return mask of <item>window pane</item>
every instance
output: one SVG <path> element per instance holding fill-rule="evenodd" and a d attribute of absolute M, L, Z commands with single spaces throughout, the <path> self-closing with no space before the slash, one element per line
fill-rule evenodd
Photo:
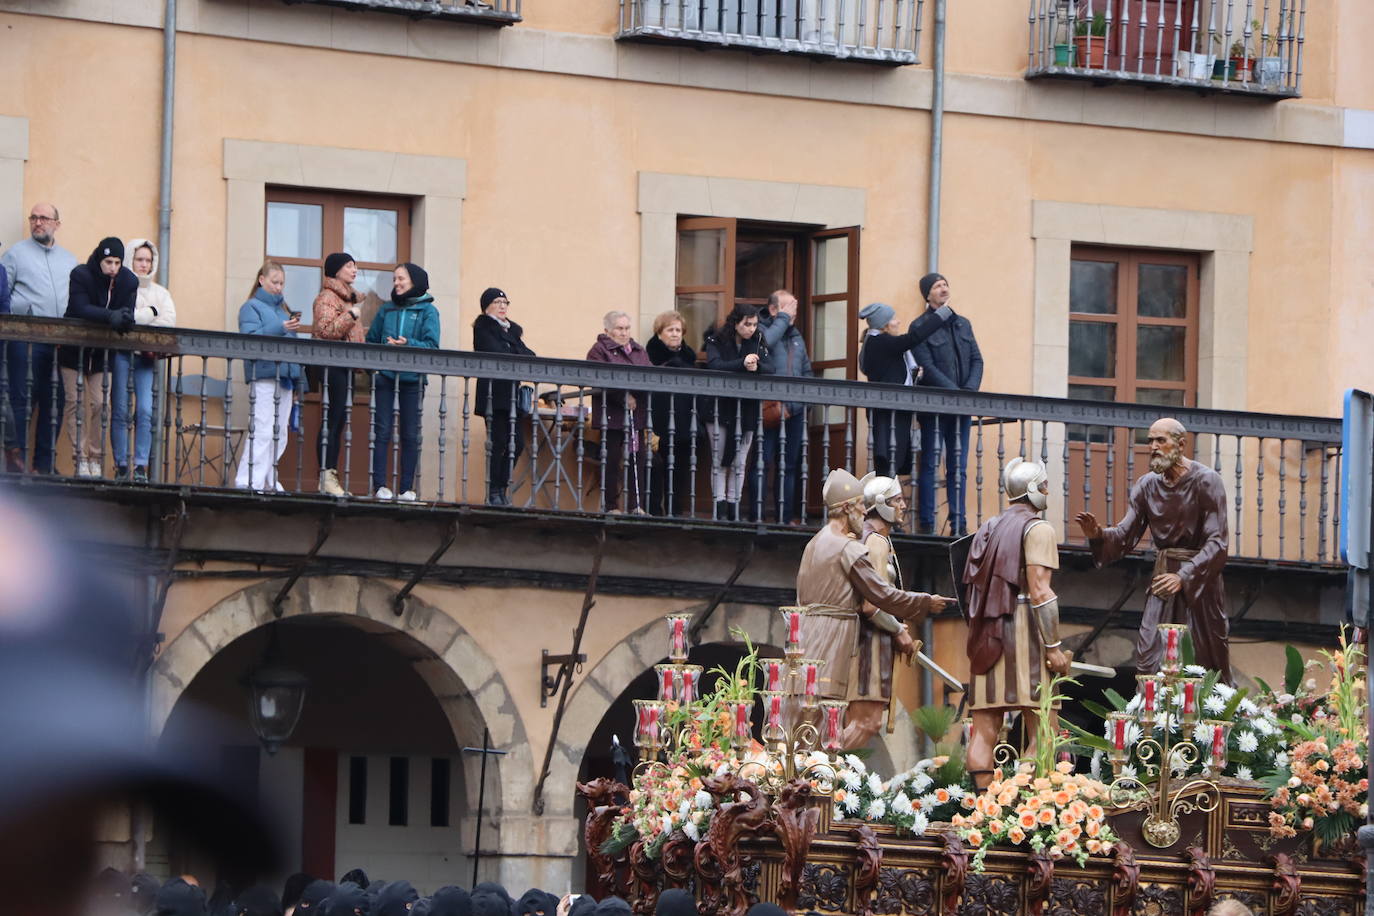
<path fill-rule="evenodd" d="M 677 286 L 684 287 L 714 286 L 723 284 L 724 267 L 725 229 L 704 229 L 700 230 L 680 230 L 678 236 L 677 271 Z"/>
<path fill-rule="evenodd" d="M 837 300 L 815 304 L 813 312 L 813 348 L 812 359 L 816 361 L 841 360 L 846 358 L 849 300 Z M 838 377 L 843 378 L 843 371 Z"/>
<path fill-rule="evenodd" d="M 699 351 L 702 347 L 705 334 L 717 322 L 721 306 L 721 294 L 713 293 L 677 294 L 676 301 L 676 308 L 685 318 L 684 339 Z"/>
<path fill-rule="evenodd" d="M 1185 318 L 1187 314 L 1187 267 L 1180 265 L 1139 264 L 1138 313 L 1141 317 Z"/>
<path fill-rule="evenodd" d="M 283 293 L 285 301 L 289 308 L 301 312 L 301 324 L 313 324 L 313 301 L 321 287 L 322 268 L 296 265 L 284 265 L 286 281 Z"/>
<path fill-rule="evenodd" d="M 367 758 L 360 756 L 351 756 L 349 765 L 348 824 L 364 824 L 366 820 L 367 778 Z"/>
<path fill-rule="evenodd" d="M 266 243 L 268 256 L 309 259 L 322 258 L 322 207 L 318 205 L 280 202 L 268 202 L 267 207 L 267 232 Z"/>
<path fill-rule="evenodd" d="M 1067 437 L 1072 442 L 1083 442 L 1104 443 L 1110 440 L 1110 431 L 1108 427 L 1094 426 L 1090 427 L 1076 424 L 1067 424 L 1065 428 Z M 1115 401 L 1115 386 L 1076 385 L 1069 384 L 1067 394 L 1067 398 L 1103 401 Z"/>
<path fill-rule="evenodd" d="M 1071 266 L 1070 311 L 1092 314 L 1115 314 L 1117 310 L 1117 263 L 1111 262 L 1072 260 Z"/>
<path fill-rule="evenodd" d="M 845 408 L 841 406 L 833 406 L 813 405 L 809 407 L 808 424 L 812 426 L 823 424 L 832 425 L 843 424 L 845 420 Z M 846 369 L 842 366 L 823 368 L 820 373 L 821 378 L 842 380 L 846 378 Z M 819 439 L 813 439 L 811 447 L 818 450 L 822 448 Z M 832 450 L 832 461 L 837 460 Z"/>
<path fill-rule="evenodd" d="M 821 295 L 848 292 L 849 272 L 849 241 L 848 236 L 815 241 L 814 257 L 815 261 L 815 274 L 812 294 Z"/>
<path fill-rule="evenodd" d="M 1173 326 L 1155 326 L 1141 325 L 1137 330 L 1137 358 L 1136 377 L 1142 379 L 1177 381 L 1185 381 L 1186 328 Z"/>
<path fill-rule="evenodd" d="M 787 275 L 788 243 L 784 241 L 761 241 L 739 240 L 736 246 L 736 298 L 765 299 L 775 290 L 788 286 Z"/>
<path fill-rule="evenodd" d="M 1116 374 L 1116 324 L 1101 322 L 1070 321 L 1069 375 L 1073 376 L 1097 378 L 1114 378 Z"/>
<path fill-rule="evenodd" d="M 389 799 L 389 812 L 388 822 L 390 826 L 408 826 L 409 776 L 409 759 L 405 757 L 391 757 L 390 762 Z"/>
<path fill-rule="evenodd" d="M 1172 407 L 1185 407 L 1185 391 L 1177 389 L 1148 389 L 1142 388 L 1136 390 L 1135 401 L 1142 404 L 1154 404 Z M 1134 431 L 1134 442 L 1142 445 L 1148 443 L 1148 429 L 1138 429 Z"/>
<path fill-rule="evenodd" d="M 343 242 L 344 250 L 360 262 L 395 264 L 397 257 L 397 211 L 388 209 L 370 209 L 347 207 L 344 211 L 344 223 Z"/>

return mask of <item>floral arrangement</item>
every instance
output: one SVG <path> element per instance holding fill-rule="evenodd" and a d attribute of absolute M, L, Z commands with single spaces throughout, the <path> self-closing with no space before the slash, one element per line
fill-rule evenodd
<path fill-rule="evenodd" d="M 1309 681 L 1306 692 L 1294 680 L 1295 667 L 1299 681 L 1307 666 L 1293 664 L 1291 652 L 1284 694 L 1279 698 L 1283 727 L 1297 738 L 1285 765 L 1266 782 L 1271 788 L 1270 831 L 1275 836 L 1294 836 L 1298 830 L 1311 831 L 1324 843 L 1333 843 L 1352 834 L 1368 815 L 1368 783 L 1365 766 L 1368 755 L 1368 702 L 1364 692 L 1364 651 L 1350 642 L 1342 631 L 1338 651 L 1322 653 L 1330 672 L 1329 688 L 1324 696 L 1315 695 L 1316 681 Z"/>
<path fill-rule="evenodd" d="M 1069 677 L 1056 677 L 1041 682 L 1035 753 L 1032 759 L 1021 760 L 999 772 L 982 793 L 965 795 L 961 804 L 968 813 L 955 815 L 951 820 L 959 837 L 974 851 L 972 868 L 981 872 L 988 850 L 995 845 L 1025 846 L 1036 852 L 1047 852 L 1053 858 L 1072 858 L 1082 867 L 1090 855 L 1109 855 L 1118 839 L 1107 823 L 1108 787 L 1092 776 L 1074 773 L 1071 760 L 1055 761 L 1059 751 L 1071 742 L 1055 729 L 1054 702 L 1066 699 L 1057 692 L 1063 683 L 1078 683 Z"/>
<path fill-rule="evenodd" d="M 613 826 L 611 840 L 614 849 L 624 848 L 637 839 L 645 839 L 645 853 L 652 859 L 658 858 L 666 841 L 679 829 L 694 844 L 704 835 L 717 808 L 715 797 L 704 790 L 703 777 L 721 775 L 733 768 L 733 762 L 717 747 L 705 751 L 681 754 L 670 766 L 646 768 L 633 779 L 634 785 L 629 794 L 629 806 Z"/>
<path fill-rule="evenodd" d="M 851 754 L 845 756 L 836 772 L 833 796 L 835 817 L 890 825 L 914 836 L 923 836 L 931 822 L 949 820 L 959 810 L 958 805 L 966 794 L 962 761 L 944 755 L 920 761 L 911 769 L 884 781 L 877 773 L 869 772 L 861 759 Z"/>

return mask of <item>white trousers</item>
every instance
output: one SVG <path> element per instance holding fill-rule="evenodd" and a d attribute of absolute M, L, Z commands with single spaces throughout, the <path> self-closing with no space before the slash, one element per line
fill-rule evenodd
<path fill-rule="evenodd" d="M 249 488 L 257 490 L 279 490 L 276 464 L 286 447 L 294 391 L 280 388 L 275 379 L 259 379 L 252 382 L 250 394 L 251 411 L 252 415 L 236 474 L 235 485 L 240 488 Z"/>
<path fill-rule="evenodd" d="M 713 500 L 739 503 L 745 478 L 745 466 L 753 439 L 754 430 L 743 432 L 731 464 L 727 467 L 722 467 L 721 462 L 728 440 L 735 432 L 716 422 L 706 423 L 712 458 L 711 477 Z"/>

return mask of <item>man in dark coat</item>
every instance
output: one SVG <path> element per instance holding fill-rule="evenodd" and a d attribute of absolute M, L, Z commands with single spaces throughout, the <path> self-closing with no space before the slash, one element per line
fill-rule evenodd
<path fill-rule="evenodd" d="M 921 412 L 917 414 L 920 425 L 921 459 L 918 488 L 919 496 L 918 521 L 920 534 L 934 534 L 936 508 L 937 440 L 945 453 L 946 484 L 951 535 L 958 537 L 965 533 L 966 464 L 970 430 L 970 416 Z M 916 362 L 923 370 L 919 383 L 924 386 L 975 391 L 981 387 L 983 360 L 970 323 L 963 315 L 954 314 L 948 322 L 910 350 Z M 920 292 L 927 305 L 927 313 L 949 307 L 951 296 L 948 280 L 938 273 L 929 273 L 920 280 Z"/>
<path fill-rule="evenodd" d="M 1087 538 L 1097 567 L 1117 561 L 1134 548 L 1148 528 L 1157 554 L 1136 646 L 1135 665 L 1139 674 L 1159 671 L 1165 644 L 1157 626 L 1162 623 L 1188 623 L 1198 663 L 1220 673 L 1226 683 L 1233 684 L 1229 658 L 1229 629 L 1222 572 L 1228 555 L 1228 532 L 1225 488 L 1218 472 L 1183 455 L 1186 430 L 1177 419 L 1161 418 L 1149 428 L 1150 470 L 1132 485 L 1125 517 L 1115 526 L 1103 529 L 1090 511 L 1079 513 L 1075 519 Z"/>
<path fill-rule="evenodd" d="M 513 468 L 524 449 L 524 434 L 518 418 L 526 409 L 520 404 L 520 393 L 516 383 L 479 378 L 476 385 L 473 413 L 486 419 L 488 446 L 488 505 L 510 506 L 507 490 Z M 510 299 L 504 291 L 494 287 L 485 290 L 480 297 L 481 313 L 475 319 L 473 325 L 473 347 L 474 351 L 513 355 L 537 355 L 523 342 L 523 328 L 509 318 Z"/>

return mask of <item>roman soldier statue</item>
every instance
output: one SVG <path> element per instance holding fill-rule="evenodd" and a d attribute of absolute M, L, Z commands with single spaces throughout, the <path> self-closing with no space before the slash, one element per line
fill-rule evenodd
<path fill-rule="evenodd" d="M 1017 457 L 1007 464 L 1002 481 L 1010 504 L 1003 512 L 985 522 L 973 536 L 962 578 L 967 590 L 969 683 L 968 698 L 974 724 L 967 751 L 967 766 L 978 788 L 985 788 L 993 777 L 993 751 L 1006 711 L 1021 711 L 1027 735 L 1034 736 L 1038 724 L 1039 686 L 1053 674 L 1067 674 L 1072 660 L 1061 648 L 1057 597 L 1051 587 L 1051 574 L 1059 565 L 1057 537 L 1053 527 L 1040 516 L 1048 502 L 1048 476 L 1043 464 Z"/>
<path fill-rule="evenodd" d="M 802 635 L 803 655 L 824 660 L 821 694 L 827 699 L 848 701 L 842 742 L 846 751 L 864 746 L 880 729 L 885 704 L 870 654 L 867 665 L 859 659 L 864 626 L 891 639 L 893 651 L 909 655 L 915 648 L 906 623 L 919 623 L 927 614 L 941 610 L 956 599 L 896 589 L 872 563 L 867 549 L 858 539 L 863 531 L 865 514 L 862 484 L 850 473 L 837 468 L 828 475 L 822 494 L 829 522 L 811 538 L 804 552 L 797 578 L 797 604 L 807 612 Z"/>

